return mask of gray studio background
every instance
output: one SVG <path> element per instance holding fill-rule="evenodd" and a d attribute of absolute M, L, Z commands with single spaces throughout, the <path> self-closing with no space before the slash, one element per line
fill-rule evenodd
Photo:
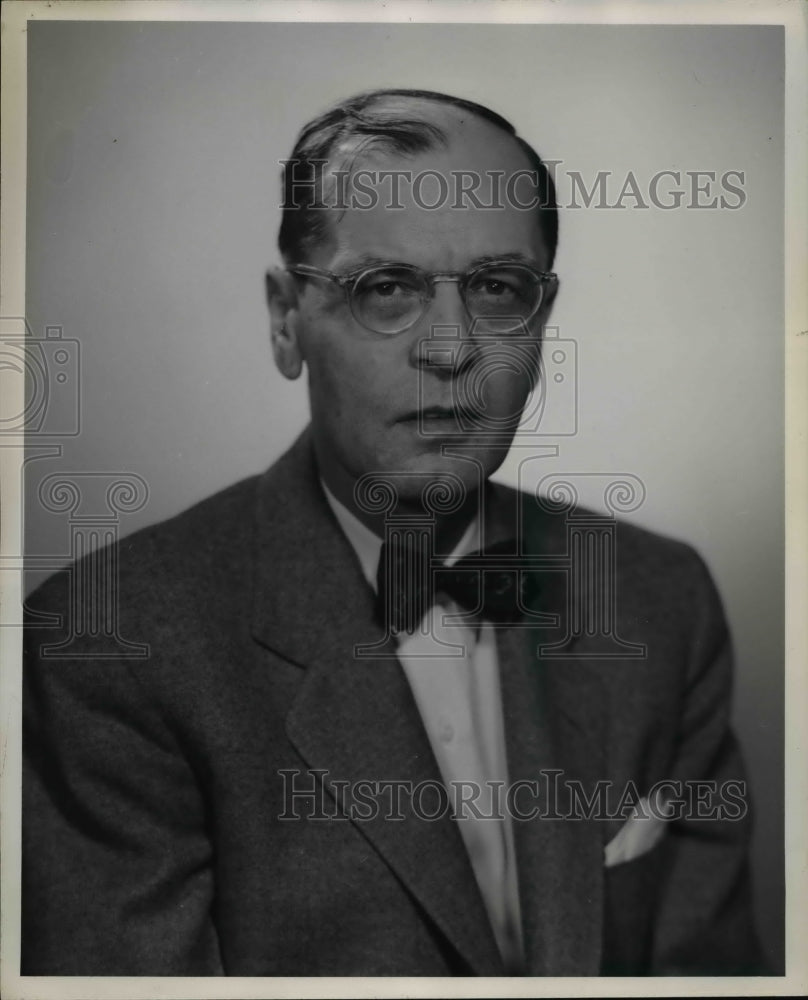
<path fill-rule="evenodd" d="M 783 50 L 782 29 L 762 27 L 667 27 L 84 23 L 29 23 L 27 318 L 35 337 L 56 326 L 70 347 L 70 378 L 49 394 L 47 420 L 28 442 L 26 549 L 53 568 L 70 558 L 70 529 L 66 516 L 47 512 L 37 500 L 37 485 L 52 472 L 133 472 L 148 484 L 148 503 L 119 521 L 122 535 L 165 517 L 274 461 L 307 422 L 305 384 L 286 382 L 273 370 L 263 294 L 263 270 L 276 259 L 279 160 L 289 155 L 298 127 L 336 98 L 377 86 L 413 86 L 446 91 L 485 103 L 509 118 L 546 159 L 563 161 L 557 169 L 562 202 L 570 193 L 566 170 L 579 170 L 589 187 L 600 169 L 613 172 L 612 202 L 629 170 L 644 184 L 661 170 L 745 171 L 746 204 L 739 210 L 580 209 L 562 211 L 558 270 L 563 285 L 551 323 L 577 347 L 577 434 L 557 439 L 559 456 L 522 461 L 536 452 L 513 453 L 499 477 L 531 487 L 547 473 L 631 473 L 644 483 L 647 498 L 631 519 L 694 544 L 705 557 L 723 594 L 738 654 L 734 717 L 748 757 L 757 808 L 754 861 L 761 933 L 775 963 L 782 956 L 783 892 Z M 583 500 L 602 509 L 602 482 L 595 476 L 578 476 Z M 59 427 L 69 428 L 79 406 L 79 433 L 58 437 Z M 44 565 L 29 573 L 29 589 L 49 571 Z M 48 443 L 61 445 L 58 456 L 37 448 Z"/>

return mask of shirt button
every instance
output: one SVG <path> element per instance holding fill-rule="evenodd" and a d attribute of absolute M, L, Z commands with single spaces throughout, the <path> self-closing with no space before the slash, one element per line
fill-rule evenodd
<path fill-rule="evenodd" d="M 441 720 L 440 729 L 440 738 L 443 743 L 450 743 L 454 736 L 454 729 L 450 722 L 444 718 Z"/>

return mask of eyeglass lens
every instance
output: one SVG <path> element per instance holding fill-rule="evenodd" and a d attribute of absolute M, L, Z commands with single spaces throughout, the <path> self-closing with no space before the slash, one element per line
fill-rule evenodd
<path fill-rule="evenodd" d="M 417 321 L 433 296 L 428 276 L 422 271 L 405 267 L 388 266 L 363 272 L 352 288 L 351 305 L 355 318 L 368 328 L 379 332 L 394 333 L 405 329 Z M 481 268 L 473 272 L 470 279 L 459 279 L 459 289 L 472 319 L 503 321 L 518 325 L 533 315 L 541 299 L 542 284 L 529 268 L 504 264 Z"/>

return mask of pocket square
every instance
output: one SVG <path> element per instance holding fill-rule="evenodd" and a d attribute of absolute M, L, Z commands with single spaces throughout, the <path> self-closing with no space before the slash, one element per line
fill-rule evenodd
<path fill-rule="evenodd" d="M 616 835 L 604 848 L 604 862 L 606 867 L 610 867 L 631 861 L 648 852 L 658 844 L 665 832 L 666 822 L 663 818 L 649 814 L 647 799 L 641 799 L 632 816 L 625 822 Z"/>

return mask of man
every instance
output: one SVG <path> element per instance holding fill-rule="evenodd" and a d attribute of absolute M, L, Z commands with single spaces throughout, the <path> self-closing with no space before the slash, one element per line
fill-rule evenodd
<path fill-rule="evenodd" d="M 729 974 L 761 971 L 752 921 L 747 864 L 749 825 L 743 769 L 728 724 L 731 659 L 721 605 L 704 566 L 689 548 L 631 527 L 527 497 L 488 482 L 504 459 L 540 369 L 540 339 L 559 284 L 552 270 L 557 230 L 552 182 L 538 156 L 494 112 L 455 98 L 418 91 L 382 91 L 347 100 L 306 127 L 286 168 L 280 244 L 284 265 L 267 275 L 274 358 L 284 376 L 308 375 L 312 425 L 270 470 L 120 544 L 116 593 L 95 595 L 85 586 L 92 560 L 47 583 L 29 602 L 38 619 L 55 613 L 62 626 L 29 628 L 25 702 L 23 973 L 44 975 L 488 975 Z M 146 660 L 99 657 L 90 635 L 69 635 L 72 616 L 102 615 L 114 600 L 123 634 L 149 646 Z M 582 516 L 592 537 L 607 538 L 605 576 L 580 571 L 569 525 Z M 614 603 L 615 617 L 591 611 Z"/>

